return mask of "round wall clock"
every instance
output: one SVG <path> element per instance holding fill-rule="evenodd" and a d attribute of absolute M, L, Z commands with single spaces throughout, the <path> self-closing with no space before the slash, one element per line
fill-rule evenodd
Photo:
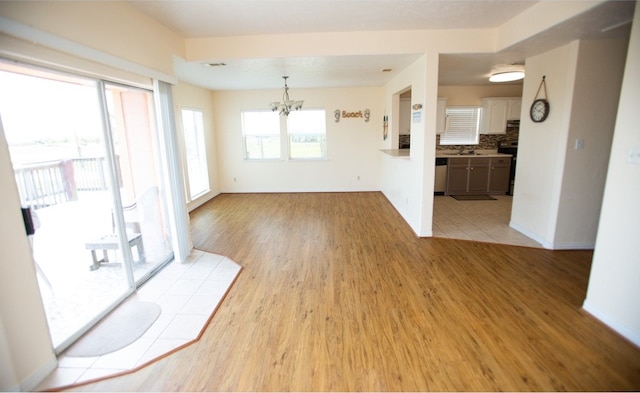
<path fill-rule="evenodd" d="M 543 122 L 548 116 L 550 107 L 549 102 L 545 99 L 535 99 L 532 104 L 530 110 L 530 117 L 532 121 L 537 122 Z"/>

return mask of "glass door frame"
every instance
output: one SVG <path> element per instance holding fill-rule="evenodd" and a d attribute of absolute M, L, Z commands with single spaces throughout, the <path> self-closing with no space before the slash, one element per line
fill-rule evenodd
<path fill-rule="evenodd" d="M 109 147 L 109 161 L 110 174 L 115 177 L 110 180 L 118 182 L 117 174 L 119 170 L 117 162 L 113 132 L 110 122 L 110 114 L 107 102 L 107 87 L 111 86 L 124 88 L 128 90 L 138 91 L 150 94 L 153 105 L 153 112 L 148 120 L 153 124 L 155 133 L 159 144 L 158 149 L 154 153 L 159 156 L 159 172 L 165 195 L 161 207 L 169 221 L 169 236 L 172 240 L 176 235 L 171 225 L 170 195 L 173 191 L 167 186 L 170 170 L 167 165 L 162 165 L 163 161 L 167 163 L 166 154 L 162 149 L 164 137 L 158 125 L 157 103 L 158 97 L 155 91 L 151 89 L 113 81 L 99 80 L 99 86 L 103 109 L 103 116 L 107 133 L 105 141 Z M 135 289 L 139 288 L 155 274 L 175 258 L 173 247 L 166 259 L 160 262 L 154 267 L 136 279 L 133 269 L 134 260 L 131 248 L 127 241 L 126 224 L 121 193 L 113 186 L 111 191 L 117 194 L 118 200 L 114 208 L 117 213 L 114 218 L 118 228 L 119 243 L 124 255 L 127 265 L 127 273 Z"/>
<path fill-rule="evenodd" d="M 119 182 L 117 174 L 118 172 L 114 147 L 114 141 L 109 120 L 109 113 L 106 98 L 106 84 L 104 80 L 98 80 L 97 85 L 101 115 L 103 124 L 103 135 L 105 146 L 105 158 L 109 169 L 108 174 L 112 186 L 110 189 L 112 195 L 113 207 L 113 215 L 115 226 L 117 232 L 121 254 L 124 259 L 123 261 L 126 274 L 129 291 L 127 297 L 135 291 L 136 287 L 132 269 L 133 261 L 133 256 L 131 250 L 128 246 L 126 228 L 123 211 L 123 207 L 121 195 L 117 186 Z M 116 306 L 123 301 L 121 300 Z"/>
<path fill-rule="evenodd" d="M 105 155 L 105 163 L 108 170 L 107 176 L 111 185 L 110 189 L 113 206 L 113 218 L 123 264 L 126 274 L 126 286 L 121 294 L 115 296 L 113 302 L 87 321 L 84 326 L 55 346 L 54 351 L 58 356 L 135 292 L 137 288 L 172 260 L 179 262 L 185 261 L 189 254 L 191 246 L 188 230 L 188 214 L 186 210 L 186 203 L 182 188 L 175 186 L 182 183 L 181 167 L 177 151 L 174 120 L 172 111 L 171 84 L 154 79 L 152 87 L 146 88 L 139 85 L 123 83 L 67 70 L 62 70 L 0 56 L 0 62 L 7 62 L 27 69 L 74 78 L 79 78 L 91 81 L 98 99 L 99 111 Z M 149 119 L 155 126 L 155 131 L 159 140 L 159 146 L 156 153 L 160 158 L 160 168 L 165 186 L 166 200 L 163 207 L 168 216 L 169 226 L 169 235 L 173 244 L 171 256 L 136 282 L 132 267 L 134 259 L 132 251 L 128 244 L 122 199 L 118 186 L 117 164 L 106 96 L 106 85 L 118 85 L 151 93 L 153 111 Z"/>

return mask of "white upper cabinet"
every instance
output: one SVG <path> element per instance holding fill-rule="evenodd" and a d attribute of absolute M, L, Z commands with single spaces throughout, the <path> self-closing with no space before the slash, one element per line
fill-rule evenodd
<path fill-rule="evenodd" d="M 522 99 L 520 98 L 509 98 L 508 103 L 507 120 L 520 120 L 521 109 L 522 103 Z"/>
<path fill-rule="evenodd" d="M 446 106 L 447 98 L 438 98 L 437 102 L 437 106 L 436 129 L 436 134 L 439 135 L 445 130 L 446 126 Z"/>
<path fill-rule="evenodd" d="M 506 125 L 508 105 L 508 100 L 497 98 L 483 98 L 481 101 L 482 110 L 481 117 L 480 134 L 501 134 L 506 133 Z"/>
<path fill-rule="evenodd" d="M 480 131 L 481 134 L 505 134 L 507 120 L 520 120 L 521 102 L 521 98 L 512 98 L 490 97 L 481 99 L 482 112 L 481 116 Z"/>

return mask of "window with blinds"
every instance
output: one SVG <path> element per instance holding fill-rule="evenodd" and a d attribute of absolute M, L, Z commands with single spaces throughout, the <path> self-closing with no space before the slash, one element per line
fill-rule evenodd
<path fill-rule="evenodd" d="M 480 107 L 465 107 L 460 106 L 456 107 L 446 107 L 446 124 L 444 132 L 440 135 L 440 145 L 466 145 L 479 143 L 479 137 Z"/>

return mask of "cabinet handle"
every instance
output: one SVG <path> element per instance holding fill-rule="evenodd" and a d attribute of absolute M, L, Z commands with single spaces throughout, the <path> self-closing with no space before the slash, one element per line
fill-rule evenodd
<path fill-rule="evenodd" d="M 491 167 L 492 170 L 496 169 L 494 168 L 496 167 Z"/>

